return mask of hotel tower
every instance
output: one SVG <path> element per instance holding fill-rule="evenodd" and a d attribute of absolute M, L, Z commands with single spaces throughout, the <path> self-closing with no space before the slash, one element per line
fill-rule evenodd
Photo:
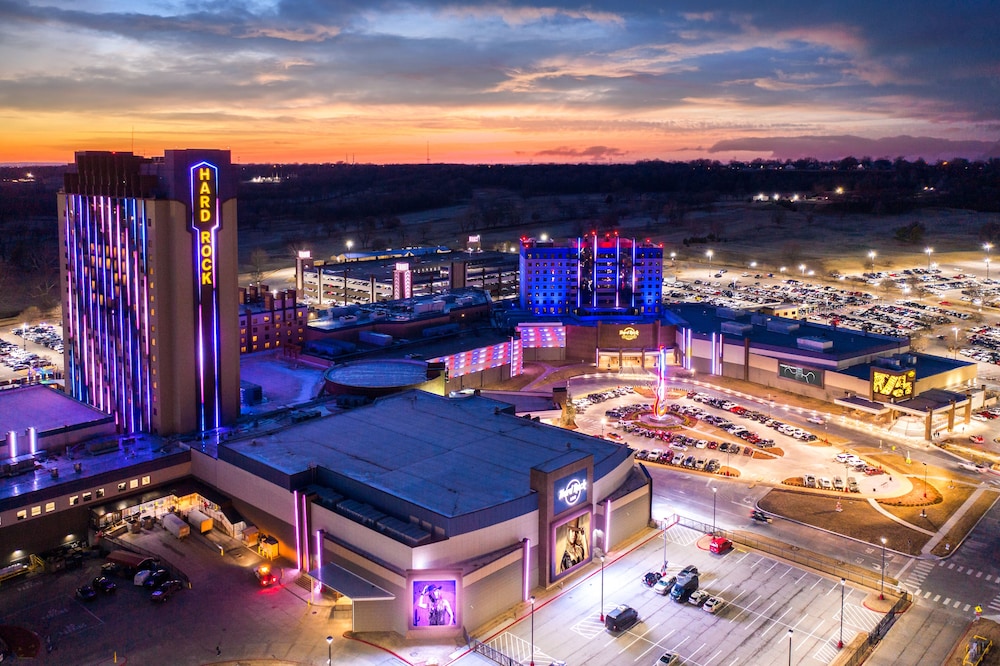
<path fill-rule="evenodd" d="M 78 152 L 58 199 L 66 390 L 75 398 L 115 416 L 120 433 L 149 432 L 165 435 L 214 430 L 239 416 L 239 364 L 237 228 L 236 184 L 228 150 L 167 150 L 162 158 L 147 158 L 128 153 Z"/>

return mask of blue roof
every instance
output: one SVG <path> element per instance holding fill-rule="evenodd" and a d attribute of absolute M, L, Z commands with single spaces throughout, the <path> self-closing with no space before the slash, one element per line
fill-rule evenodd
<path fill-rule="evenodd" d="M 752 346 L 794 350 L 797 356 L 810 356 L 836 361 L 865 355 L 903 349 L 909 347 L 909 338 L 881 335 L 793 319 L 716 307 L 703 304 L 671 304 L 670 309 L 681 321 L 678 326 L 689 328 L 696 334 L 707 335 L 722 333 L 729 340 L 740 340 L 748 337 Z M 746 329 L 739 334 L 723 331 L 723 327 L 738 327 L 742 325 Z M 814 343 L 810 346 L 801 346 L 800 340 Z"/>
<path fill-rule="evenodd" d="M 447 518 L 466 516 L 511 503 L 522 507 L 524 500 L 538 508 L 529 480 L 532 467 L 541 467 L 569 453 L 593 456 L 595 480 L 603 477 L 629 458 L 629 447 L 514 415 L 508 404 L 481 396 L 450 399 L 414 389 L 382 398 L 368 406 L 295 425 L 262 437 L 227 443 L 226 447 L 292 477 L 315 465 L 323 469 L 322 475 L 334 489 L 391 513 L 404 502 Z"/>

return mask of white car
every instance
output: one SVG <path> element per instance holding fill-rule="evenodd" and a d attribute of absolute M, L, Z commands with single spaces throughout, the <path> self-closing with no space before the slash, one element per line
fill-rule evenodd
<path fill-rule="evenodd" d="M 711 613 L 715 613 L 723 606 L 725 602 L 721 597 L 713 596 L 706 601 L 702 607 L 704 611 Z"/>
<path fill-rule="evenodd" d="M 666 652 L 657 659 L 654 666 L 673 666 L 678 663 L 678 657 L 676 653 L 671 651 Z"/>
<path fill-rule="evenodd" d="M 819 488 L 827 490 L 831 490 L 833 487 L 831 480 L 824 477 L 818 479 Z"/>
<path fill-rule="evenodd" d="M 709 597 L 710 595 L 703 590 L 697 590 L 692 592 L 688 600 L 692 605 L 697 606 L 702 606 Z"/>
<path fill-rule="evenodd" d="M 817 415 L 814 415 L 807 418 L 807 422 L 820 425 L 826 424 L 823 418 Z"/>

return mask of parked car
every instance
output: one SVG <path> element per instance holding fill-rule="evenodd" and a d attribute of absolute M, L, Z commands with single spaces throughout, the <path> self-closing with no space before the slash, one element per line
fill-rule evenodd
<path fill-rule="evenodd" d="M 658 658 L 654 664 L 654 666 L 673 666 L 678 664 L 678 657 L 677 653 L 671 651 L 667 651 Z"/>
<path fill-rule="evenodd" d="M 93 579 L 92 583 L 92 587 L 96 590 L 104 594 L 112 594 L 117 588 L 117 584 L 106 576 L 98 576 Z"/>
<path fill-rule="evenodd" d="M 850 492 L 855 493 L 859 493 L 860 491 L 856 478 L 848 475 L 847 480 L 847 487 Z"/>
<path fill-rule="evenodd" d="M 803 476 L 804 486 L 811 488 L 816 488 L 817 486 L 816 477 L 808 474 Z"/>
<path fill-rule="evenodd" d="M 689 603 L 695 606 L 702 606 L 706 602 L 710 595 L 706 591 L 702 590 L 694 590 L 690 595 L 688 599 Z"/>
<path fill-rule="evenodd" d="M 818 479 L 818 483 L 820 488 L 826 490 L 831 490 L 833 487 L 832 483 L 829 478 L 822 477 Z"/>
<path fill-rule="evenodd" d="M 98 594 L 92 585 L 87 584 L 77 588 L 76 593 L 76 597 L 81 600 L 86 602 L 93 601 Z"/>
<path fill-rule="evenodd" d="M 182 581 L 174 579 L 165 581 L 156 589 L 152 592 L 150 597 L 152 601 L 159 602 L 164 602 L 170 598 L 173 594 L 182 589 L 183 585 Z"/>
<path fill-rule="evenodd" d="M 676 582 L 676 576 L 667 577 L 662 577 L 654 584 L 653 589 L 655 593 L 665 597 Z"/>
<path fill-rule="evenodd" d="M 708 599 L 702 606 L 703 610 L 710 613 L 715 613 L 724 605 L 724 601 L 721 597 L 713 596 Z"/>
<path fill-rule="evenodd" d="M 845 487 L 844 481 L 841 477 L 837 476 L 833 478 L 833 484 L 834 488 L 838 491 L 843 491 Z"/>
<path fill-rule="evenodd" d="M 154 589 L 158 588 L 161 584 L 170 579 L 170 572 L 165 569 L 158 569 L 150 574 L 143 582 L 142 586 L 147 588 Z"/>
<path fill-rule="evenodd" d="M 605 626 L 608 631 L 615 633 L 628 629 L 640 621 L 637 611 L 633 608 L 624 604 L 618 606 L 605 616 Z"/>
<path fill-rule="evenodd" d="M 647 587 L 653 587 L 662 577 L 661 573 L 653 571 L 644 574 L 642 579 L 642 583 Z"/>
<path fill-rule="evenodd" d="M 718 536 L 712 538 L 709 549 L 711 553 L 718 554 L 724 554 L 733 549 L 733 545 L 732 541 L 724 537 Z"/>

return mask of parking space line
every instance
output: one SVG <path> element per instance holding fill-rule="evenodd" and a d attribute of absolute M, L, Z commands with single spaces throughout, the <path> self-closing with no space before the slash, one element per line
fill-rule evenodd
<path fill-rule="evenodd" d="M 794 583 L 799 584 L 803 579 L 809 575 L 809 573 L 804 571 L 800 577 Z"/>
<path fill-rule="evenodd" d="M 765 636 L 771 629 L 779 625 L 781 620 L 788 613 L 792 611 L 791 607 L 789 607 L 777 618 L 772 620 L 772 624 L 764 630 L 761 634 L 761 636 Z"/>
<path fill-rule="evenodd" d="M 963 602 L 959 601 L 955 601 L 953 605 L 953 607 L 957 609 L 961 604 Z"/>
<path fill-rule="evenodd" d="M 823 578 L 817 576 L 817 579 L 809 589 L 812 590 L 824 580 Z"/>
<path fill-rule="evenodd" d="M 942 602 L 944 606 L 950 604 L 951 600 L 950 596 L 949 598 L 947 598 Z M 936 597 L 935 600 L 936 602 L 939 597 Z"/>

